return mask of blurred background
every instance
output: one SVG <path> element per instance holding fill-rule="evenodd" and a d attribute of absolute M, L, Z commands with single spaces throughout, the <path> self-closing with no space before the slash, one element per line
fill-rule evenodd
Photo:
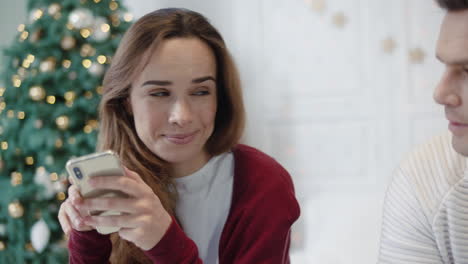
<path fill-rule="evenodd" d="M 394 169 L 412 147 L 447 129 L 442 108 L 432 101 L 432 92 L 444 68 L 434 57 L 435 45 L 443 13 L 433 1 L 423 0 L 240 0 L 133 0 L 123 2 L 136 19 L 153 10 L 165 7 L 185 7 L 202 13 L 220 30 L 240 69 L 248 115 L 248 123 L 245 141 L 273 156 L 289 170 L 293 177 L 302 210 L 301 218 L 294 227 L 291 255 L 292 263 L 355 264 L 375 263 L 377 259 L 382 205 L 386 187 Z M 0 0 L 0 49 L 10 45 L 17 34 L 18 25 L 26 22 L 28 17 L 25 0 Z"/>

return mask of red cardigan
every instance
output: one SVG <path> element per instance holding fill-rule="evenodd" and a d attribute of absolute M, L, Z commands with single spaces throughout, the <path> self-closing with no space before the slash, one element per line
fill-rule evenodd
<path fill-rule="evenodd" d="M 219 242 L 219 264 L 233 263 L 240 264 L 255 263 L 284 264 L 289 262 L 290 230 L 293 223 L 298 219 L 300 212 L 299 205 L 295 197 L 292 179 L 286 170 L 273 159 L 260 151 L 245 145 L 238 145 L 233 150 L 235 163 L 232 204 Z M 145 253 L 155 263 L 166 264 L 186 263 L 201 264 L 196 244 L 187 236 L 175 220 L 174 220 L 159 243 Z M 108 263 L 112 247 L 109 236 L 100 234 L 95 231 L 80 232 L 73 229 L 68 243 L 69 251 L 69 260 L 71 264 L 86 263 Z"/>

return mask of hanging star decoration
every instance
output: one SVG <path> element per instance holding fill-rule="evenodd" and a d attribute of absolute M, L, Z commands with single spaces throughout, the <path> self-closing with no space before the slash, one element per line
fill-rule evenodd
<path fill-rule="evenodd" d="M 307 5 L 313 10 L 318 13 L 322 13 L 325 11 L 326 7 L 326 1 L 324 0 L 305 0 L 306 5 Z"/>
<path fill-rule="evenodd" d="M 424 61 L 426 55 L 424 51 L 421 48 L 417 47 L 419 48 L 414 48 L 409 51 L 409 58 L 412 63 L 417 64 L 422 64 Z"/>
<path fill-rule="evenodd" d="M 333 14 L 332 20 L 333 24 L 338 28 L 344 28 L 347 23 L 348 23 L 348 19 L 344 13 L 343 12 L 339 12 L 334 15 Z"/>
<path fill-rule="evenodd" d="M 396 48 L 396 44 L 395 40 L 391 37 L 388 37 L 382 41 L 382 48 L 385 53 L 389 54 L 393 53 Z"/>

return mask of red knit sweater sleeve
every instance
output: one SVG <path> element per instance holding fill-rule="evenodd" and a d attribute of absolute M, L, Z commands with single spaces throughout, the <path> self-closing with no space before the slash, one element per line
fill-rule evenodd
<path fill-rule="evenodd" d="M 284 168 L 271 158 L 257 150 L 241 144 L 235 151 L 236 161 L 233 206 L 223 232 L 220 243 L 220 264 L 259 264 L 263 263 L 274 264 L 285 264 L 290 263 L 289 256 L 290 239 L 291 227 L 300 215 L 300 207 L 295 197 L 293 183 L 289 174 Z"/>
<path fill-rule="evenodd" d="M 203 263 L 199 257 L 198 253 L 198 249 L 195 243 L 186 235 L 182 229 L 177 223 L 177 222 L 174 218 L 169 228 L 166 232 L 162 239 L 151 249 L 145 252 L 148 257 L 155 263 L 162 264 L 173 264 L 177 263 L 192 264 L 201 264 Z"/>
<path fill-rule="evenodd" d="M 69 255 L 69 264 L 100 264 L 109 263 L 109 259 L 111 252 L 112 248 L 112 244 L 109 235 L 104 235 L 100 234 L 95 230 L 83 232 L 72 230 L 68 243 Z"/>

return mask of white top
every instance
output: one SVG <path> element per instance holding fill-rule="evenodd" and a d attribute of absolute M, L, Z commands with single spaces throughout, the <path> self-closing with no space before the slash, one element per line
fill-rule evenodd
<path fill-rule="evenodd" d="M 234 165 L 234 158 L 232 152 L 228 152 L 215 157 L 211 158 L 207 164 L 199 170 L 191 175 L 176 179 L 176 187 L 179 193 L 179 199 L 176 205 L 176 214 L 185 233 L 189 237 L 194 241 L 198 248 L 199 256 L 204 263 L 217 263 L 218 259 L 218 250 L 220 238 L 230 209 L 233 187 Z"/>
<path fill-rule="evenodd" d="M 379 263 L 468 263 L 468 182 L 467 159 L 452 149 L 450 133 L 437 137 L 415 150 L 400 166 L 395 173 L 386 195 L 383 219 L 379 259 Z"/>

